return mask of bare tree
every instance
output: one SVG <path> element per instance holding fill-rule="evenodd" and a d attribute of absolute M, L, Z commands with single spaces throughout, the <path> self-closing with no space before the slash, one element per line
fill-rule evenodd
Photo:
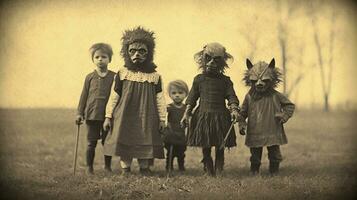
<path fill-rule="evenodd" d="M 317 18 L 317 5 L 311 3 L 310 7 L 309 12 L 311 19 L 313 29 L 313 33 L 314 41 L 316 48 L 318 60 L 318 64 L 320 73 L 322 88 L 324 104 L 324 110 L 329 112 L 330 108 L 329 99 L 331 91 L 332 78 L 334 55 L 334 43 L 336 34 L 335 31 L 335 24 L 337 16 L 336 10 L 335 10 L 333 5 L 332 7 L 332 13 L 330 17 L 331 25 L 329 35 L 327 49 L 328 47 L 328 60 L 326 64 L 322 51 L 324 47 L 321 42 L 321 38 L 319 34 Z"/>
<path fill-rule="evenodd" d="M 294 12 L 298 9 L 300 5 L 298 2 L 288 1 L 282 1 L 284 2 L 288 3 L 285 10 L 282 3 L 283 2 L 279 0 L 277 2 L 277 8 L 279 15 L 280 13 L 278 24 L 278 39 L 281 52 L 283 80 L 283 92 L 286 96 L 290 96 L 293 91 L 298 85 L 301 81 L 303 79 L 304 75 L 301 70 L 299 70 L 299 74 L 294 78 L 290 76 L 292 80 L 289 87 L 288 84 L 288 65 L 289 61 L 288 51 L 289 30 L 288 23 L 292 16 Z M 302 54 L 303 52 L 303 46 L 301 46 L 298 53 Z M 302 60 L 300 55 L 299 65 L 300 64 L 302 64 Z M 297 66 L 300 67 L 302 66 Z"/>

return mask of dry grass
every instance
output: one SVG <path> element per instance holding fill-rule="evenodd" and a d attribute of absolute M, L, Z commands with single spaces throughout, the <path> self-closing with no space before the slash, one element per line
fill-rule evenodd
<path fill-rule="evenodd" d="M 155 175 L 151 177 L 139 176 L 136 161 L 134 167 L 134 174 L 129 176 L 121 176 L 117 157 L 113 162 L 114 175 L 105 175 L 103 169 L 102 147 L 98 145 L 95 163 L 95 176 L 89 177 L 85 175 L 85 130 L 81 130 L 77 175 L 72 176 L 72 165 L 74 142 L 76 127 L 73 122 L 75 112 L 71 110 L 52 109 L 48 110 L 18 110 L 4 110 L 0 111 L 0 122 L 1 144 L 0 152 L 1 172 L 1 198 L 6 199 L 177 199 L 338 199 L 353 199 L 356 186 L 356 141 L 357 137 L 355 133 L 357 117 L 356 112 L 335 112 L 331 113 L 311 112 L 298 112 L 286 126 L 289 144 L 282 147 L 282 152 L 285 159 L 282 164 L 280 176 L 274 177 L 269 177 L 267 171 L 268 163 L 265 149 L 263 160 L 261 176 L 255 177 L 249 176 L 249 149 L 244 146 L 244 137 L 238 136 L 238 147 L 226 152 L 226 159 L 225 172 L 222 177 L 214 178 L 203 176 L 199 161 L 201 156 L 200 150 L 191 148 L 187 151 L 186 162 L 187 171 L 182 174 L 176 172 L 172 178 L 167 179 L 164 170 L 164 160 L 156 160 L 154 169 Z"/>

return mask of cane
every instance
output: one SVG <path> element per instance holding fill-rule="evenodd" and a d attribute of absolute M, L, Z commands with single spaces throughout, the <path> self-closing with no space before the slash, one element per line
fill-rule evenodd
<path fill-rule="evenodd" d="M 235 123 L 235 121 L 232 121 L 232 122 L 228 131 L 223 141 L 223 142 L 219 148 L 219 149 L 223 149 L 225 146 L 225 144 L 232 129 Z"/>
<path fill-rule="evenodd" d="M 74 153 L 73 168 L 73 175 L 75 175 L 76 169 L 77 159 L 78 145 L 79 139 L 80 127 L 81 123 L 77 123 L 77 131 L 76 140 Z"/>

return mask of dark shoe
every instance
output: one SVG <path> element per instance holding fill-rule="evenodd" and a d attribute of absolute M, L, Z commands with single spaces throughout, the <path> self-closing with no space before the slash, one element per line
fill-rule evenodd
<path fill-rule="evenodd" d="M 152 175 L 152 171 L 148 168 L 140 168 L 140 170 L 139 170 L 141 175 L 146 176 L 151 176 Z"/>
<path fill-rule="evenodd" d="M 109 167 L 105 166 L 104 169 L 106 173 L 112 173 L 112 171 L 111 167 Z"/>
<path fill-rule="evenodd" d="M 213 161 L 211 157 L 210 159 L 206 159 L 205 161 L 206 171 L 207 175 L 211 176 L 215 176 L 215 170 L 213 165 Z"/>
<path fill-rule="evenodd" d="M 166 166 L 165 167 L 166 171 L 171 171 L 169 170 L 173 171 L 173 163 L 172 159 L 170 164 L 170 159 L 168 158 L 166 158 Z"/>
<path fill-rule="evenodd" d="M 86 172 L 87 175 L 94 175 L 94 171 L 93 166 L 88 166 Z"/>
<path fill-rule="evenodd" d="M 223 172 L 224 166 L 224 161 L 220 160 L 217 160 L 216 158 L 215 165 L 215 169 L 217 173 L 221 174 Z"/>
<path fill-rule="evenodd" d="M 258 175 L 259 174 L 260 164 L 251 163 L 250 170 L 251 175 Z"/>
<path fill-rule="evenodd" d="M 104 158 L 105 164 L 104 170 L 107 172 L 111 172 L 110 173 L 112 172 L 111 166 L 111 162 L 112 158 L 111 156 L 106 156 L 105 154 Z"/>
<path fill-rule="evenodd" d="M 180 171 L 185 171 L 184 160 L 184 158 L 179 158 L 177 159 L 178 165 L 179 172 Z"/>
<path fill-rule="evenodd" d="M 279 172 L 279 164 L 281 163 L 277 162 L 270 162 L 269 167 L 269 171 L 272 176 L 275 175 L 277 175 Z"/>

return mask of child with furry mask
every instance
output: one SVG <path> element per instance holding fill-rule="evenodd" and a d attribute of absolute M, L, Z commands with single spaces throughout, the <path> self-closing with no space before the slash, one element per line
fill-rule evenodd
<path fill-rule="evenodd" d="M 115 83 L 112 89 L 111 96 L 106 111 L 106 118 L 103 126 L 106 130 L 111 129 L 104 143 L 104 154 L 110 156 L 118 156 L 121 158 L 120 163 L 122 169 L 122 173 L 127 174 L 131 172 L 131 163 L 135 157 L 138 161 L 141 174 L 146 175 L 151 174 L 150 165 L 154 158 L 163 159 L 164 155 L 163 143 L 161 137 L 160 131 L 164 130 L 166 115 L 166 105 L 162 89 L 162 80 L 161 76 L 156 70 L 156 66 L 153 62 L 153 57 L 155 45 L 154 38 L 154 33 L 141 27 L 138 27 L 131 30 L 126 30 L 122 38 L 122 45 L 121 54 L 124 59 L 124 68 L 120 68 L 115 78 Z"/>
<path fill-rule="evenodd" d="M 274 89 L 280 81 L 281 74 L 277 68 L 275 68 L 275 62 L 274 58 L 268 65 L 266 62 L 259 62 L 253 65 L 248 58 L 246 61 L 248 70 L 246 72 L 243 80 L 250 89 L 246 95 L 242 105 L 240 122 L 240 130 L 241 134 L 245 134 L 245 131 L 247 132 L 245 144 L 250 148 L 251 155 L 250 160 L 251 164 L 250 168 L 252 175 L 258 175 L 261 162 L 263 147 L 267 147 L 269 163 L 269 171 L 272 176 L 279 172 L 279 165 L 282 160 L 282 156 L 280 150 L 280 145 L 287 144 L 287 139 L 283 126 L 293 114 L 295 106 L 289 99 Z M 243 125 L 248 118 L 248 125 Z"/>
<path fill-rule="evenodd" d="M 227 133 L 230 128 L 231 123 L 236 121 L 238 117 L 239 105 L 239 101 L 233 88 L 233 84 L 229 77 L 224 75 L 224 71 L 228 66 L 226 61 L 234 58 L 227 53 L 225 47 L 218 43 L 209 43 L 199 52 L 195 56 L 195 60 L 203 72 L 194 78 L 192 87 L 186 101 L 187 108 L 182 121 L 182 125 L 186 125 L 189 118 L 192 117 L 187 137 L 187 146 L 194 146 L 202 148 L 204 168 L 207 174 L 214 177 L 218 171 L 219 175 L 223 170 L 224 162 L 224 148 L 219 148 L 223 145 L 228 148 L 236 146 L 236 136 L 233 128 Z M 211 156 L 211 148 L 215 146 L 215 163 L 213 166 L 213 160 Z M 199 105 L 192 115 L 192 111 L 196 105 L 199 98 Z M 226 106 L 226 100 L 228 100 L 229 111 Z M 224 145 L 224 139 L 228 133 L 228 137 Z"/>

